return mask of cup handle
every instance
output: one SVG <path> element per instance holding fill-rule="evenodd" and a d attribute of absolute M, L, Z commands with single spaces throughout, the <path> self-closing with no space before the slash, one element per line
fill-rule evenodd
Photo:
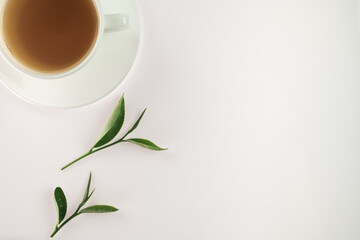
<path fill-rule="evenodd" d="M 111 32 L 120 31 L 128 29 L 129 25 L 129 19 L 127 15 L 125 14 L 105 14 L 105 32 Z"/>

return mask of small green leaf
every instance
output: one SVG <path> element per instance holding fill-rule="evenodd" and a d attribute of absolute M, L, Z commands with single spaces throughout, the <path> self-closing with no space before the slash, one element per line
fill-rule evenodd
<path fill-rule="evenodd" d="M 93 205 L 95 206 L 91 206 L 83 209 L 78 213 L 105 213 L 118 211 L 118 209 L 112 206 L 104 205 Z"/>
<path fill-rule="evenodd" d="M 91 181 L 92 176 L 91 171 L 90 173 L 87 186 L 83 197 L 82 203 L 85 203 L 89 198 L 89 193 Z"/>
<path fill-rule="evenodd" d="M 123 141 L 128 142 L 129 142 L 140 146 L 145 148 L 157 151 L 167 150 L 167 148 L 161 148 L 153 143 L 154 142 L 149 141 L 149 140 L 137 138 L 132 138 L 134 139 L 128 139 Z"/>
<path fill-rule="evenodd" d="M 125 117 L 125 104 L 124 95 L 123 95 L 115 108 L 112 113 L 99 139 L 93 148 L 97 148 L 102 146 L 111 141 L 119 132 L 123 124 Z"/>
<path fill-rule="evenodd" d="M 95 187 L 89 195 L 87 199 L 87 200 L 90 199 L 93 194 L 95 190 Z"/>
<path fill-rule="evenodd" d="M 63 220 L 65 217 L 67 210 L 67 203 L 65 195 L 63 191 L 60 187 L 57 187 L 54 192 L 54 197 L 56 202 L 58 217 L 58 224 L 60 224 Z"/>
<path fill-rule="evenodd" d="M 133 126 L 126 134 L 126 136 L 135 130 L 139 124 L 141 120 L 147 109 L 145 108 L 140 116 Z"/>

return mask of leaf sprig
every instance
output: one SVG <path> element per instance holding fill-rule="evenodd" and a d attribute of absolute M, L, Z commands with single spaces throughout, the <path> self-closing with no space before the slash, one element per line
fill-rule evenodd
<path fill-rule="evenodd" d="M 57 187 L 54 192 L 54 196 L 56 204 L 58 216 L 58 221 L 53 232 L 50 236 L 51 238 L 66 224 L 75 217 L 81 214 L 86 213 L 106 213 L 118 211 L 118 209 L 112 206 L 104 205 L 95 205 L 81 209 L 87 202 L 91 197 L 94 192 L 95 188 L 89 193 L 90 189 L 91 179 L 91 172 L 89 178 L 88 182 L 83 198 L 82 202 L 81 202 L 76 210 L 69 218 L 64 221 L 63 221 L 66 215 L 67 209 L 67 202 L 66 197 L 63 191 L 60 187 Z"/>
<path fill-rule="evenodd" d="M 121 129 L 123 125 L 125 118 L 125 105 L 124 94 L 122 96 L 107 122 L 99 138 L 93 147 L 89 151 L 73 161 L 61 168 L 61 171 L 65 169 L 84 158 L 99 151 L 119 143 L 124 142 L 129 142 L 148 149 L 158 151 L 167 150 L 166 148 L 162 148 L 158 146 L 152 142 L 146 139 L 139 138 L 135 138 L 125 139 L 127 136 L 137 128 L 147 109 L 144 109 L 142 113 L 135 123 L 132 128 L 125 133 L 119 140 L 109 143 L 117 136 Z"/>

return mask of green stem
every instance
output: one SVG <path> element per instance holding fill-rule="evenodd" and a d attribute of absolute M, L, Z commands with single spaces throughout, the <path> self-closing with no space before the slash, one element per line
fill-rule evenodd
<path fill-rule="evenodd" d="M 51 238 L 57 233 L 59 229 L 57 225 L 56 225 L 55 229 L 51 235 L 50 236 Z"/>
<path fill-rule="evenodd" d="M 92 151 L 92 148 L 90 151 L 81 156 L 70 163 L 61 168 L 61 170 L 63 170 L 75 163 L 88 156 L 95 152 L 96 151 Z"/>
<path fill-rule="evenodd" d="M 113 142 L 113 143 L 106 145 L 95 150 L 91 149 L 86 153 L 73 161 L 61 168 L 61 170 L 63 170 L 74 164 L 84 158 L 88 156 L 93 154 L 94 153 L 107 148 L 114 145 L 124 141 L 124 138 L 129 134 L 125 134 L 122 138 L 117 141 Z"/>
<path fill-rule="evenodd" d="M 75 217 L 81 214 L 82 213 L 78 213 L 79 209 L 80 208 L 78 208 L 75 213 L 66 220 L 60 225 L 57 225 L 54 231 L 50 236 L 52 238 L 63 226 Z"/>

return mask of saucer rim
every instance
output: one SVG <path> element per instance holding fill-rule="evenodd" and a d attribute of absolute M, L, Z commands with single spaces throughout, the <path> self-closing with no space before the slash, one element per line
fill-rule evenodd
<path fill-rule="evenodd" d="M 34 101 L 17 92 L 5 83 L 5 82 L 0 76 L 0 80 L 1 84 L 12 93 L 23 101 L 38 107 L 42 107 L 54 109 L 62 109 L 64 110 L 69 109 L 73 109 L 82 108 L 90 105 L 103 99 L 113 93 L 128 77 L 135 65 L 138 60 L 139 55 L 139 51 L 142 46 L 143 42 L 143 19 L 141 15 L 141 10 L 139 6 L 138 0 L 133 0 L 135 4 L 138 14 L 139 25 L 138 28 L 138 43 L 134 54 L 134 58 L 130 67 L 119 82 L 109 91 L 103 94 L 104 95 L 84 103 L 76 104 L 69 106 L 64 106 L 47 104 Z M 52 80 L 60 80 L 66 76 L 55 79 L 49 79 Z M 37 79 L 46 81 L 47 79 L 35 77 Z M 84 65 L 84 70 L 86 67 Z"/>

